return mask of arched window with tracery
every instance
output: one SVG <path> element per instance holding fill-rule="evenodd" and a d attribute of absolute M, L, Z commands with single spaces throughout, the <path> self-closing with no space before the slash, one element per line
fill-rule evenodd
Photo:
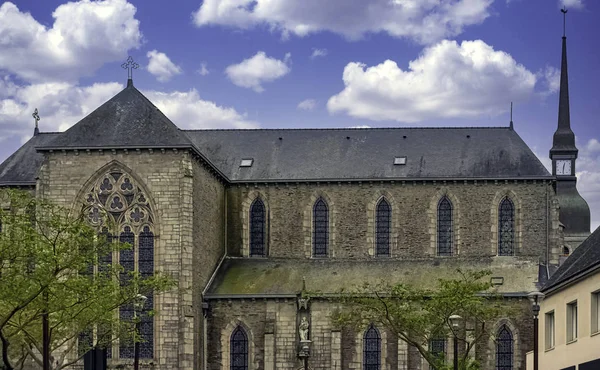
<path fill-rule="evenodd" d="M 514 255 L 515 248 L 514 247 L 514 206 L 512 201 L 507 196 L 499 203 L 498 236 L 498 256 L 510 256 Z"/>
<path fill-rule="evenodd" d="M 325 257 L 328 255 L 329 233 L 329 212 L 327 203 L 323 198 L 319 198 L 315 203 L 313 207 L 313 257 Z"/>
<path fill-rule="evenodd" d="M 239 325 L 233 332 L 230 339 L 230 370 L 248 370 L 248 338 L 247 334 L 244 329 Z"/>
<path fill-rule="evenodd" d="M 265 244 L 266 240 L 266 217 L 265 206 L 263 202 L 259 197 L 252 204 L 250 208 L 250 256 L 265 256 L 266 252 Z"/>
<path fill-rule="evenodd" d="M 385 198 L 381 198 L 376 207 L 376 249 L 376 256 L 390 256 L 390 245 L 391 223 L 391 206 Z"/>
<path fill-rule="evenodd" d="M 437 218 L 437 256 L 452 256 L 453 252 L 453 209 L 452 204 L 447 197 L 443 197 L 438 203 Z"/>
<path fill-rule="evenodd" d="M 381 337 L 377 329 L 372 325 L 366 330 L 363 339 L 363 370 L 380 370 L 381 366 Z"/>
<path fill-rule="evenodd" d="M 512 333 L 506 325 L 502 325 L 499 330 L 497 335 L 496 346 L 496 370 L 513 370 L 514 350 L 514 342 Z"/>
<path fill-rule="evenodd" d="M 154 256 L 155 242 L 153 210 L 145 192 L 137 182 L 131 176 L 120 169 L 111 169 L 98 179 L 86 192 L 84 200 L 85 206 L 84 211 L 91 225 L 97 228 L 100 234 L 109 242 L 117 240 L 121 243 L 128 243 L 132 248 L 120 250 L 117 254 L 117 260 L 113 260 L 113 255 L 99 256 L 97 271 L 100 273 L 107 270 L 106 266 L 116 261 L 123 267 L 119 277 L 122 284 L 127 283 L 131 277 L 131 273 L 138 272 L 142 278 L 148 278 L 154 275 Z M 140 325 L 140 359 L 150 359 L 154 357 L 154 321 L 150 313 L 154 308 L 153 292 L 146 292 L 147 299 L 139 315 Z M 134 358 L 134 346 L 130 340 L 119 343 L 119 349 L 118 354 L 120 358 Z M 134 317 L 133 305 L 129 304 L 119 307 L 119 318 L 124 321 L 133 321 Z"/>

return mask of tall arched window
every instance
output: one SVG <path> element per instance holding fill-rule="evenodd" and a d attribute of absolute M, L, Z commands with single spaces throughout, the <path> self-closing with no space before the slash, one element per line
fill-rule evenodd
<path fill-rule="evenodd" d="M 502 325 L 498 332 L 496 344 L 496 370 L 513 370 L 514 345 L 513 336 L 511 331 L 506 325 Z"/>
<path fill-rule="evenodd" d="M 390 245 L 391 223 L 391 206 L 384 197 L 378 203 L 376 209 L 376 256 L 390 256 Z"/>
<path fill-rule="evenodd" d="M 379 333 L 375 327 L 372 324 L 367 330 L 364 335 L 363 340 L 364 345 L 363 348 L 363 370 L 380 370 L 381 364 L 381 338 Z"/>
<path fill-rule="evenodd" d="M 84 201 L 86 206 L 84 210 L 90 224 L 98 229 L 108 242 L 115 240 L 130 244 L 131 248 L 119 251 L 118 256 L 118 262 L 123 269 L 120 275 L 120 281 L 126 283 L 131 277 L 130 273 L 137 270 L 143 278 L 151 277 L 154 273 L 154 258 L 155 236 L 153 230 L 154 218 L 152 208 L 145 193 L 132 177 L 119 169 L 112 169 L 103 175 L 90 187 L 85 195 Z M 143 310 L 139 312 L 141 341 L 140 346 L 140 358 L 153 358 L 154 331 L 153 318 L 150 314 L 154 307 L 153 302 L 153 293 L 149 291 Z M 129 341 L 119 343 L 119 358 L 133 358 L 133 343 Z M 134 317 L 133 305 L 129 304 L 119 308 L 119 318 L 124 321 L 132 321 Z M 104 256 L 99 256 L 98 273 L 107 271 L 106 265 L 114 262 L 111 254 Z"/>
<path fill-rule="evenodd" d="M 233 332 L 230 339 L 230 370 L 248 370 L 248 338 L 246 333 L 242 327 L 238 326 Z"/>
<path fill-rule="evenodd" d="M 506 196 L 501 202 L 499 206 L 498 235 L 498 256 L 510 256 L 514 255 L 514 206 L 511 200 Z"/>
<path fill-rule="evenodd" d="M 250 256 L 265 256 L 265 244 L 266 226 L 265 207 L 263 201 L 258 197 L 252 204 L 250 208 Z"/>
<path fill-rule="evenodd" d="M 315 203 L 313 207 L 313 257 L 326 257 L 328 254 L 329 232 L 329 213 L 327 204 L 323 198 L 319 198 Z"/>
<path fill-rule="evenodd" d="M 437 256 L 452 256 L 453 252 L 453 209 L 452 204 L 447 197 L 443 197 L 438 204 L 437 225 Z"/>

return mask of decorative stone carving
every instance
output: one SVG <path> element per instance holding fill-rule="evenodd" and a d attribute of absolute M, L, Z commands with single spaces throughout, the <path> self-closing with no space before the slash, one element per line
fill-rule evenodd
<path fill-rule="evenodd" d="M 310 325 L 306 317 L 302 317 L 301 321 L 299 325 L 299 329 L 300 341 L 302 342 L 310 340 L 308 339 L 309 327 Z"/>

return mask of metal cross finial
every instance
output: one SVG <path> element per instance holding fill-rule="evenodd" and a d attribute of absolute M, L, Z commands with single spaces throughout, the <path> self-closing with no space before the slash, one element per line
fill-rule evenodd
<path fill-rule="evenodd" d="M 133 69 L 137 69 L 139 68 L 139 64 L 135 62 L 131 56 L 129 56 L 126 62 L 121 65 L 122 68 L 128 70 L 128 80 L 131 80 L 132 78 L 132 71 Z"/>
<path fill-rule="evenodd" d="M 566 15 L 568 11 L 565 5 L 561 11 L 563 14 L 563 37 L 566 37 Z"/>
<path fill-rule="evenodd" d="M 33 119 L 34 117 L 35 123 L 35 127 L 38 128 L 38 121 L 40 121 L 40 118 L 39 113 L 37 108 L 36 107 L 32 115 Z"/>

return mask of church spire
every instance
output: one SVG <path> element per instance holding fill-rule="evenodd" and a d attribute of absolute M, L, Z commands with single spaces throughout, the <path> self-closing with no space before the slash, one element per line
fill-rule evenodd
<path fill-rule="evenodd" d="M 570 108 L 569 97 L 568 78 L 567 55 L 566 32 L 566 17 L 567 11 L 564 7 L 561 11 L 564 17 L 563 22 L 562 52 L 560 86 L 558 120 L 558 126 L 553 139 L 553 146 L 551 150 L 551 157 L 552 153 L 568 151 L 577 153 L 577 149 L 575 145 L 575 137 L 570 124 Z"/>

